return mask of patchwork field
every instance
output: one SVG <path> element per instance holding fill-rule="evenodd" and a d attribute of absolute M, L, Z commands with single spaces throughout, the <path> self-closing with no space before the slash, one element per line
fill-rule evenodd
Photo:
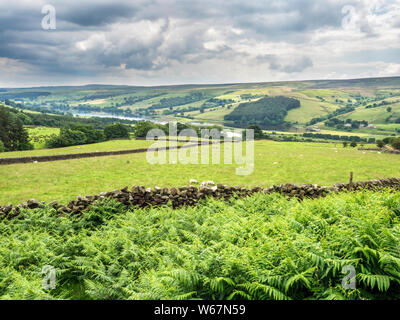
<path fill-rule="evenodd" d="M 336 110 L 340 106 L 336 106 L 329 103 L 308 99 L 304 99 L 298 98 L 301 103 L 301 107 L 298 109 L 294 109 L 289 111 L 287 116 L 286 116 L 285 120 L 290 122 L 304 124 L 314 118 L 328 114 Z"/>
<path fill-rule="evenodd" d="M 342 144 L 328 144 L 261 141 L 256 141 L 255 146 L 254 173 L 246 176 L 236 175 L 236 168 L 243 166 L 236 164 L 174 164 L 151 165 L 146 160 L 146 153 L 61 161 L 42 163 L 23 164 L 0 166 L 0 203 L 4 204 L 11 203 L 16 204 L 34 197 L 41 201 L 59 200 L 66 201 L 75 198 L 78 194 L 85 195 L 95 194 L 128 186 L 138 185 L 166 187 L 184 185 L 188 185 L 191 178 L 199 181 L 212 180 L 217 183 L 247 186 L 270 186 L 274 184 L 297 183 L 315 183 L 326 185 L 348 181 L 349 172 L 353 170 L 356 180 L 366 180 L 396 176 L 400 175 L 400 156 L 391 154 L 381 154 L 372 151 L 364 152 L 351 148 L 343 148 Z M 151 142 L 143 141 L 113 141 L 100 144 L 90 145 L 78 150 L 74 147 L 63 149 L 72 152 L 81 151 L 112 150 L 150 146 Z M 202 150 L 187 149 L 182 151 L 182 155 Z M 45 149 L 32 152 L 38 154 L 53 152 Z M 225 147 L 221 146 L 221 160 Z M 29 152 L 15 154 L 27 156 Z"/>
<path fill-rule="evenodd" d="M 396 103 L 391 105 L 368 109 L 363 108 L 359 108 L 354 112 L 346 117 L 354 120 L 368 120 L 372 123 L 379 123 L 377 124 L 385 123 L 385 119 L 389 117 L 395 118 L 400 117 L 400 103 Z M 388 106 L 392 108 L 392 111 L 390 112 L 387 111 Z"/>
<path fill-rule="evenodd" d="M 149 87 L 111 86 L 92 85 L 79 87 L 57 87 L 39 88 L 33 93 L 26 89 L 11 89 L 2 95 L 6 97 L 16 98 L 29 108 L 28 113 L 37 108 L 82 114 L 94 114 L 98 113 L 132 117 L 143 117 L 156 120 L 189 122 L 194 121 L 203 121 L 224 126 L 232 126 L 231 121 L 225 121 L 225 117 L 231 113 L 242 103 L 256 100 L 266 96 L 281 96 L 299 99 L 300 107 L 289 111 L 277 128 L 298 126 L 305 129 L 310 121 L 316 118 L 327 117 L 336 117 L 342 120 L 351 119 L 376 124 L 388 125 L 384 131 L 378 132 L 373 128 L 363 129 L 362 133 L 389 135 L 398 134 L 397 129 L 392 127 L 400 117 L 400 103 L 395 103 L 400 100 L 400 78 L 393 78 L 344 80 L 340 81 L 316 81 L 206 85 L 192 85 Z M 337 110 L 346 107 L 352 107 L 356 110 L 343 114 L 331 115 Z M 371 105 L 379 105 L 383 102 L 388 104 L 377 108 L 365 109 Z M 325 119 L 314 124 L 323 129 Z M 393 109 L 390 113 L 386 111 L 388 106 Z M 352 132 L 360 132 L 355 128 Z M 264 129 L 274 129 L 266 126 Z"/>

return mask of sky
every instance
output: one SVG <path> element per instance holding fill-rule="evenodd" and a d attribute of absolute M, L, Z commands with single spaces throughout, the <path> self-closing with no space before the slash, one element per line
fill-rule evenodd
<path fill-rule="evenodd" d="M 0 0 L 0 87 L 24 87 L 50 85 L 114 84 L 121 85 L 155 85 L 235 83 L 324 79 L 339 79 L 394 76 L 400 76 L 400 0 L 176 0 L 109 0 Z"/>

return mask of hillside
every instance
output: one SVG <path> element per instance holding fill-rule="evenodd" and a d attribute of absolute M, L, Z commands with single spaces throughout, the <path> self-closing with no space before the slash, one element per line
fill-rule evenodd
<path fill-rule="evenodd" d="M 191 85 L 146 87 L 140 86 L 114 86 L 92 85 L 76 87 L 48 87 L 9 89 L 3 89 L 0 93 L 0 100 L 12 100 L 31 110 L 44 110 L 77 114 L 103 115 L 125 117 L 145 118 L 160 120 L 171 120 L 185 122 L 202 122 L 230 126 L 232 122 L 225 123 L 225 119 L 237 109 L 242 103 L 254 102 L 267 96 L 272 97 L 282 96 L 300 101 L 300 107 L 289 110 L 282 121 L 299 128 L 305 129 L 310 122 L 322 129 L 329 129 L 324 126 L 324 121 L 313 121 L 316 119 L 330 117 L 336 111 L 345 107 L 353 107 L 354 111 L 341 115 L 340 119 L 364 120 L 372 124 L 381 124 L 385 126 L 379 130 L 369 130 L 371 134 L 392 135 L 400 126 L 396 121 L 399 117 L 400 93 L 400 77 L 391 78 L 380 78 L 345 80 L 324 80 L 268 83 Z M 390 115 L 385 113 L 387 107 L 378 107 L 382 102 L 390 104 L 393 110 Z M 377 109 L 366 109 L 367 105 L 378 105 Z"/>
<path fill-rule="evenodd" d="M 232 121 L 235 126 L 242 127 L 247 127 L 254 124 L 259 125 L 262 129 L 267 129 L 285 126 L 284 119 L 288 111 L 293 109 L 300 108 L 300 101 L 294 99 L 281 96 L 276 97 L 266 97 L 254 102 L 242 103 L 231 113 L 225 116 L 224 119 L 228 121 Z"/>

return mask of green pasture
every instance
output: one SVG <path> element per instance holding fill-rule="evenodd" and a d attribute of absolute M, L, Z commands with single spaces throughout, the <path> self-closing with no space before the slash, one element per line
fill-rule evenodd
<path fill-rule="evenodd" d="M 220 164 L 151 164 L 146 161 L 146 153 L 81 159 L 39 163 L 8 165 L 0 166 L 0 204 L 17 203 L 33 198 L 44 201 L 57 200 L 66 201 L 74 198 L 78 195 L 89 195 L 135 185 L 169 187 L 189 184 L 191 178 L 199 181 L 212 180 L 217 183 L 233 185 L 269 187 L 274 184 L 297 183 L 315 183 L 326 185 L 348 181 L 349 172 L 353 170 L 355 180 L 364 180 L 400 176 L 400 156 L 393 154 L 380 154 L 375 151 L 361 151 L 351 148 L 343 148 L 341 143 L 334 144 L 256 141 L 254 151 L 254 171 L 248 175 L 236 175 L 236 169 L 243 166 L 237 163 L 223 164 L 225 146 L 220 146 L 221 160 Z M 73 147 L 69 152 L 112 150 L 150 146 L 151 142 L 141 141 L 119 141 L 87 146 L 84 150 Z M 181 151 L 182 156 L 194 151 L 199 158 L 202 148 L 192 148 Z M 38 154 L 40 150 L 32 152 Z"/>
<path fill-rule="evenodd" d="M 340 117 L 341 118 L 356 120 L 366 120 L 372 123 L 380 124 L 384 124 L 386 119 L 389 117 L 398 118 L 400 117 L 400 103 L 390 105 L 367 109 L 363 106 L 356 109 L 355 111 L 348 115 Z M 392 108 L 392 111 L 390 112 L 387 111 L 388 106 Z"/>
<path fill-rule="evenodd" d="M 28 151 L 24 151 L 6 152 L 0 153 L 0 158 L 12 158 L 21 157 L 42 156 L 79 153 L 94 152 L 114 151 L 135 149 L 146 148 L 152 143 L 151 141 L 139 140 L 132 140 L 113 140 L 99 143 L 83 145 L 52 149 L 44 149 Z"/>
<path fill-rule="evenodd" d="M 285 121 L 296 123 L 296 122 L 301 123 L 306 123 L 312 119 L 318 117 L 323 116 L 332 112 L 341 106 L 330 104 L 332 103 L 318 101 L 316 100 L 300 98 L 296 98 L 302 103 L 300 108 L 290 110 L 286 116 Z"/>

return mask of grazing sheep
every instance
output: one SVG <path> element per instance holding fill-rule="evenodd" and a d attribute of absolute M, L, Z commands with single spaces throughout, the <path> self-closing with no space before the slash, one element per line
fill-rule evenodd
<path fill-rule="evenodd" d="M 203 181 L 201 185 L 202 187 L 211 186 L 215 186 L 215 185 L 214 181 Z"/>
<path fill-rule="evenodd" d="M 194 179 L 191 179 L 190 182 L 191 185 L 196 184 L 198 184 L 198 181 Z"/>

